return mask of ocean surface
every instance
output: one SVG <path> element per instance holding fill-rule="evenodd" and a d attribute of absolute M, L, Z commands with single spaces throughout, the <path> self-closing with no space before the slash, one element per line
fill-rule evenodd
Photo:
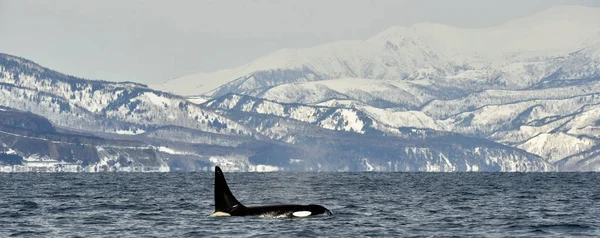
<path fill-rule="evenodd" d="M 307 204 L 311 203 L 320 204 L 333 211 L 334 216 L 325 216 L 293 219 L 256 217 L 209 217 L 213 210 L 213 173 L 121 173 L 117 174 L 0 174 L 0 237 L 236 237 L 322 237 L 326 236 L 341 237 L 371 236 L 378 237 L 420 237 L 424 236 L 447 237 L 537 237 L 600 236 L 600 175 L 596 173 L 224 173 L 236 198 L 246 205 L 258 205 L 288 203 Z"/>

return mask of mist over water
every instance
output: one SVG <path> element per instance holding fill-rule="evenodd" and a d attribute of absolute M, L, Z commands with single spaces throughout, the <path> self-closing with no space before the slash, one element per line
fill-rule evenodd
<path fill-rule="evenodd" d="M 181 173 L 147 174 L 124 173 L 120 174 L 0 174 L 0 237 L 16 236 L 29 237 L 94 237 L 98 236 L 119 237 L 168 237 L 247 236 L 419 236 L 543 236 L 600 236 L 600 176 L 595 173 L 225 173 L 226 178 L 235 196 L 245 205 L 260 205 L 284 203 L 307 204 L 311 203 L 323 205 L 333 211 L 334 215 L 296 219 L 286 219 L 251 217 L 208 217 L 213 211 L 213 173 Z"/>

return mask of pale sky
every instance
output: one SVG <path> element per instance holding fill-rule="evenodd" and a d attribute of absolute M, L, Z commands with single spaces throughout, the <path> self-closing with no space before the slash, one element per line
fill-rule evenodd
<path fill-rule="evenodd" d="M 51 1 L 35 0 L 0 0 L 0 52 L 21 56 L 58 71 L 80 77 L 113 81 L 130 81 L 151 84 L 190 74 L 238 67 L 270 52 L 284 48 L 303 48 L 338 40 L 366 39 L 392 26 L 398 25 L 407 26 L 421 22 L 434 22 L 465 28 L 478 28 L 497 25 L 513 18 L 527 16 L 556 5 L 579 5 L 600 7 L 600 0 L 372 0 L 299 0 L 295 1 L 259 0 L 175 0 L 171 1 L 157 0 L 55 0 Z"/>

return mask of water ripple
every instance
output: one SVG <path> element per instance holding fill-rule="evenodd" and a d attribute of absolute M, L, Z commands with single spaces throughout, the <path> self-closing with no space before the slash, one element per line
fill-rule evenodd
<path fill-rule="evenodd" d="M 289 203 L 315 203 L 324 205 L 334 212 L 334 216 L 303 219 L 284 219 L 249 217 L 208 217 L 213 210 L 213 173 L 168 174 L 0 174 L 0 237 L 211 237 L 234 236 L 249 237 L 298 236 L 312 237 L 333 236 L 347 237 L 366 236 L 389 237 L 393 236 L 410 237 L 434 236 L 455 237 L 550 237 L 581 236 L 596 237 L 600 235 L 600 190 L 599 175 L 592 173 L 386 173 L 233 173 L 226 175 L 235 194 L 246 205 Z"/>

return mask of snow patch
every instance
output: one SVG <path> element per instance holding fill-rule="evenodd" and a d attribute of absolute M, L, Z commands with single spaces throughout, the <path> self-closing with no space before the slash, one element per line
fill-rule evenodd
<path fill-rule="evenodd" d="M 170 99 L 160 96 L 159 96 L 153 92 L 144 92 L 142 96 L 149 100 L 149 101 L 155 105 L 159 106 L 170 105 L 171 101 Z"/>
<path fill-rule="evenodd" d="M 8 150 L 3 153 L 10 154 L 17 154 L 16 151 L 12 150 L 14 149 L 8 148 L 6 149 Z"/>
<path fill-rule="evenodd" d="M 135 129 L 133 130 L 119 130 L 115 131 L 116 134 L 125 135 L 137 135 L 145 133 L 145 131 L 141 129 Z"/>
<path fill-rule="evenodd" d="M 190 153 L 187 153 L 179 151 L 176 151 L 170 148 L 161 146 L 161 147 L 156 148 L 159 149 L 157 150 L 168 154 L 177 155 L 186 155 Z"/>
<path fill-rule="evenodd" d="M 561 159 L 573 154 L 591 149 L 592 147 L 596 145 L 596 141 L 591 139 L 582 137 L 580 138 L 562 133 L 557 133 L 551 134 L 547 133 L 543 133 L 518 146 L 520 148 L 532 153 L 539 155 L 547 160 L 548 162 L 553 163 Z"/>
<path fill-rule="evenodd" d="M 305 160 L 297 159 L 289 159 L 289 163 L 292 164 L 298 164 L 303 162 Z"/>
<path fill-rule="evenodd" d="M 211 99 L 208 97 L 191 97 L 187 98 L 188 101 L 195 104 L 202 104 L 206 102 Z"/>
<path fill-rule="evenodd" d="M 370 163 L 368 158 L 363 158 L 362 160 L 364 167 L 365 165 L 366 171 L 374 171 L 375 169 L 375 167 Z"/>

